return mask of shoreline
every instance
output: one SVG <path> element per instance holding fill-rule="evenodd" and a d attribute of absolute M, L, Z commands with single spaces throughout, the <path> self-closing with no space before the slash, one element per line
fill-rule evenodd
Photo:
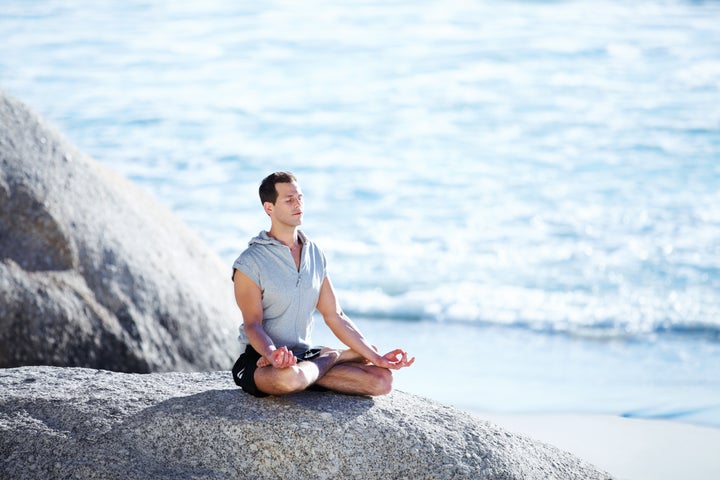
<path fill-rule="evenodd" d="M 605 470 L 619 480 L 642 480 L 651 478 L 657 480 L 692 478 L 696 480 L 712 480 L 720 478 L 720 457 L 716 454 L 720 441 L 720 429 L 668 420 L 628 418 L 610 415 L 588 414 L 511 414 L 468 411 L 475 417 L 495 424 L 507 430 L 547 443 L 574 454 L 600 468 Z"/>

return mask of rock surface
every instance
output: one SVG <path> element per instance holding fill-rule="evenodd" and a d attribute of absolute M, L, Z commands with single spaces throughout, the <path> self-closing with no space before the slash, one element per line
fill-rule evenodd
<path fill-rule="evenodd" d="M 609 475 L 564 451 L 503 430 L 458 410 L 419 397 L 399 392 L 376 398 L 346 396 L 329 393 L 305 392 L 285 397 L 254 398 L 235 388 L 227 372 L 142 374 L 127 374 L 79 368 L 26 367 L 0 370 L 0 478 L 25 479 L 43 478 L 106 479 L 186 478 L 205 479 L 256 478 L 318 479 L 331 478 L 354 479 L 607 479 Z"/>
<path fill-rule="evenodd" d="M 228 369 L 237 353 L 236 329 L 241 317 L 233 302 L 229 268 L 198 236 L 134 184 L 85 155 L 21 103 L 0 91 L 0 367 L 44 364 L 63 366 L 81 366 L 131 372 Z"/>

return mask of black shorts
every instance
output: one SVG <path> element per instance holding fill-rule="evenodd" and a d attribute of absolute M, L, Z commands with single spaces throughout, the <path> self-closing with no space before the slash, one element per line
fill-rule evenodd
<path fill-rule="evenodd" d="M 255 383 L 254 374 L 257 368 L 257 361 L 262 357 L 251 345 L 247 345 L 245 352 L 241 354 L 232 369 L 232 374 L 234 382 L 246 392 L 257 397 L 265 397 L 270 395 L 258 389 Z M 299 362 L 311 360 L 320 355 L 321 348 L 313 348 L 296 357 Z M 318 391 L 327 391 L 327 389 L 318 385 L 312 385 L 307 389 Z"/>

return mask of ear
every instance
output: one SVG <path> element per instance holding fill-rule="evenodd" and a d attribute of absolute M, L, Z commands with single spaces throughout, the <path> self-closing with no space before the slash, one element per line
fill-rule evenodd
<path fill-rule="evenodd" d="M 268 216 L 272 216 L 272 214 L 274 206 L 271 202 L 264 202 L 263 205 L 263 207 L 265 211 Z"/>

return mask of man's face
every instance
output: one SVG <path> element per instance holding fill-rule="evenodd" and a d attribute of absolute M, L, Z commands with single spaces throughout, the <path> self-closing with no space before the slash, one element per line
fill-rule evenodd
<path fill-rule="evenodd" d="M 302 224 L 303 208 L 303 196 L 299 186 L 295 183 L 276 183 L 275 186 L 278 196 L 274 205 L 268 202 L 264 205 L 267 212 L 271 217 L 274 220 L 289 226 L 298 226 Z"/>

